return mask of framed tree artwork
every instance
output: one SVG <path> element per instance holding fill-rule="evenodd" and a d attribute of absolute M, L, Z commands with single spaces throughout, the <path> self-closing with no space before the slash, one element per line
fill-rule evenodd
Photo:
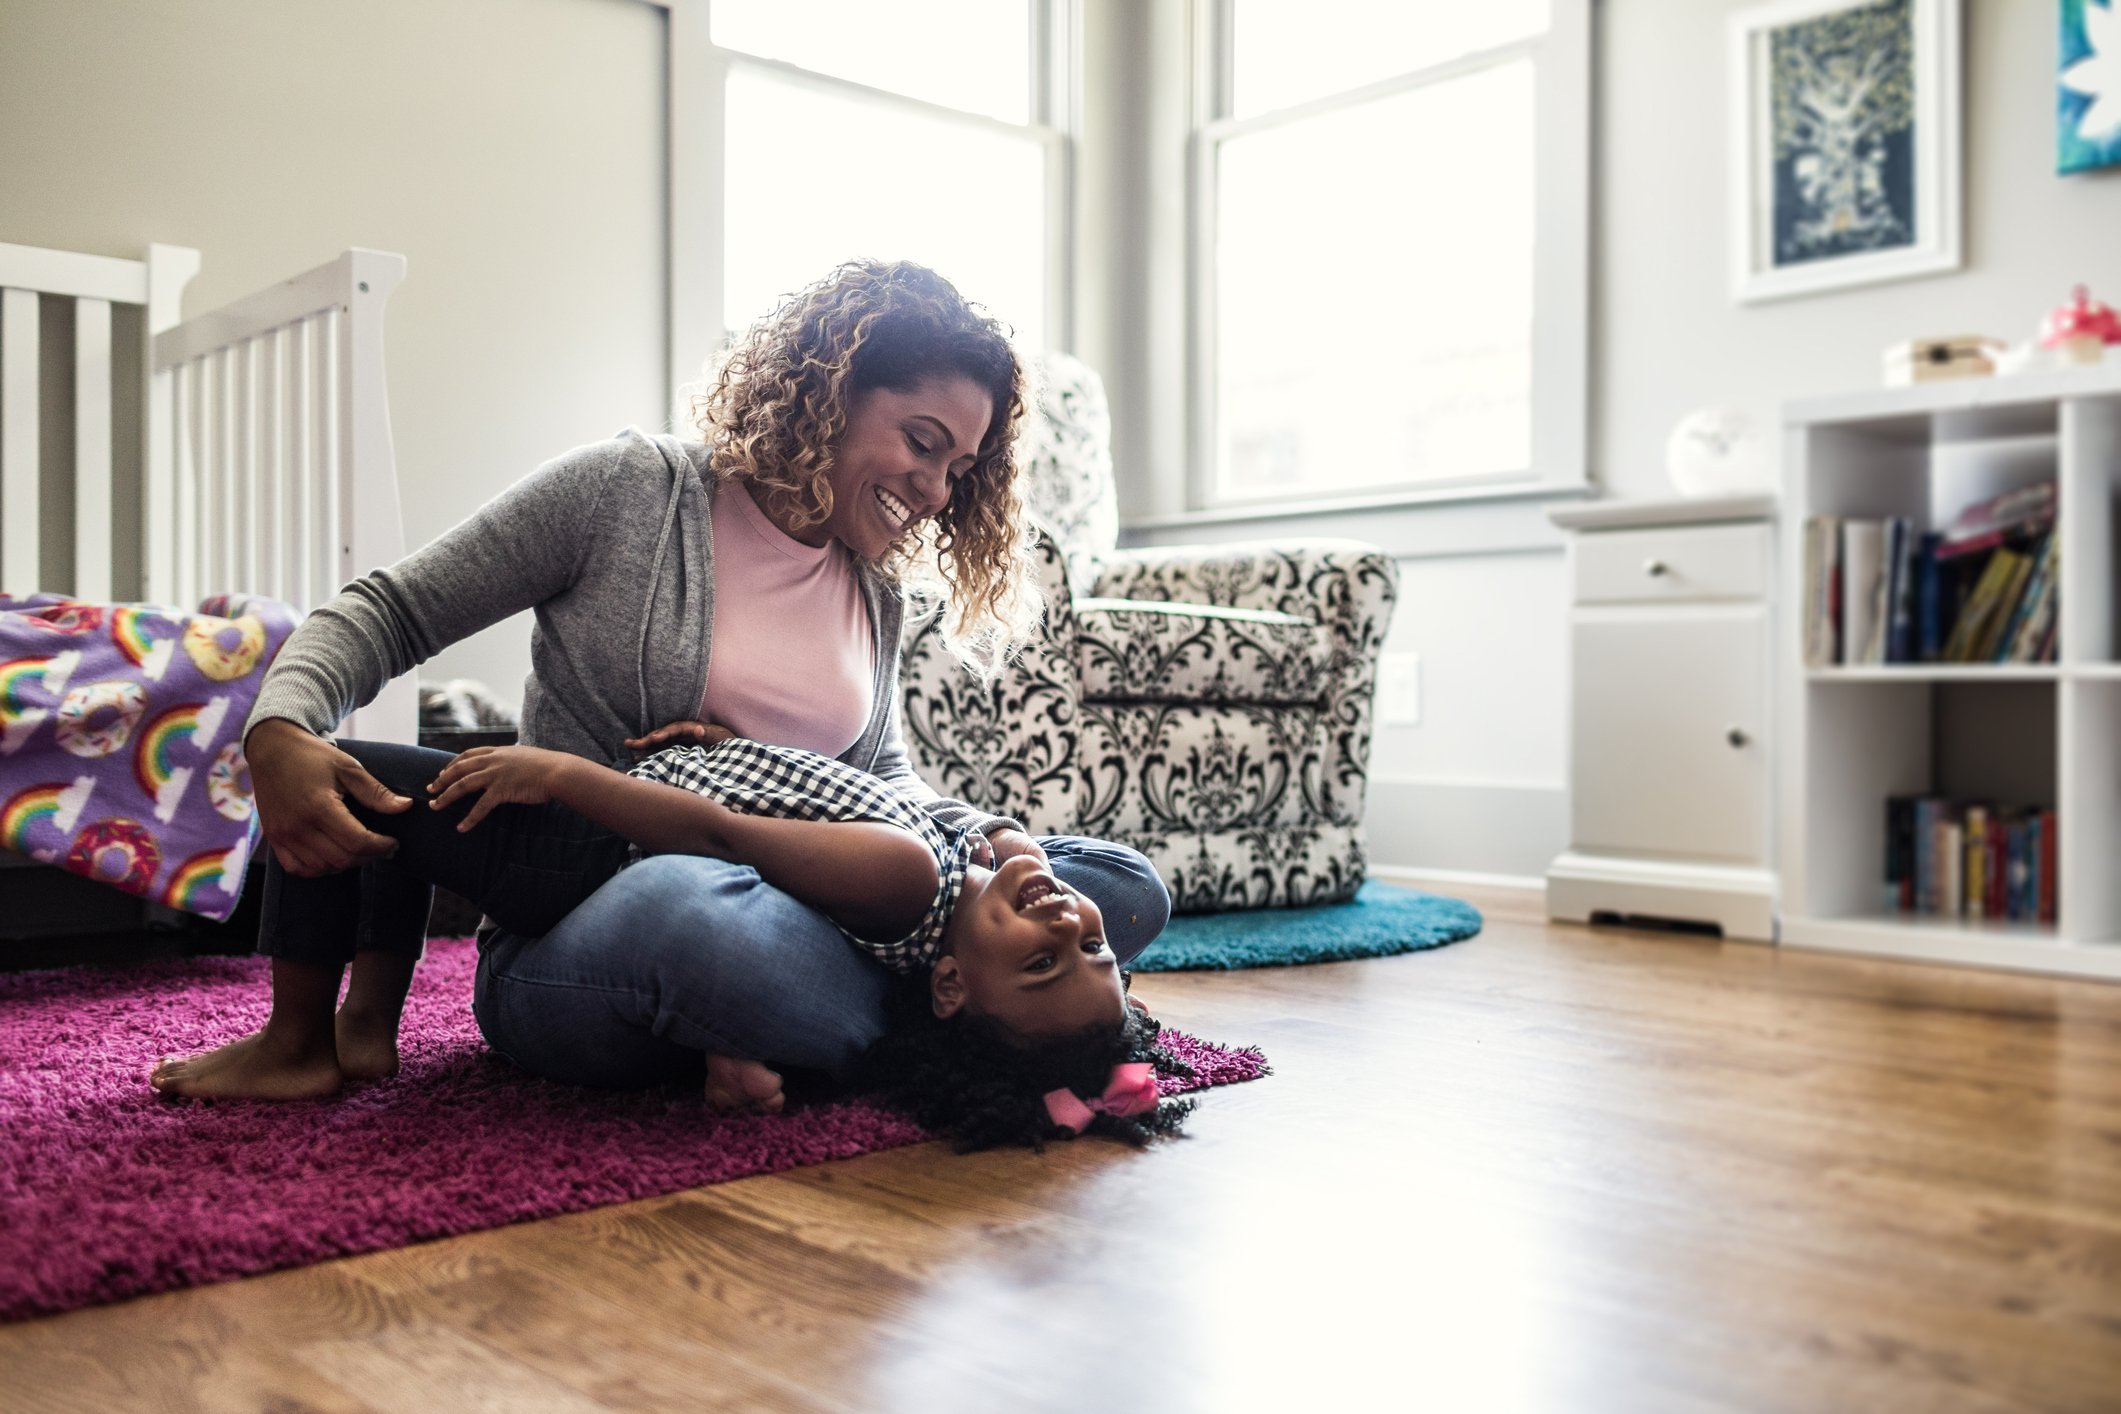
<path fill-rule="evenodd" d="M 1781 0 L 1735 13 L 1730 20 L 1731 161 L 1730 210 L 1734 297 L 1742 301 L 1764 300 L 1947 271 L 1960 267 L 1960 0 Z"/>
<path fill-rule="evenodd" d="M 2064 174 L 2121 164 L 2121 0 L 2061 0 L 2061 29 L 2057 103 L 2058 133 L 2057 171 Z"/>

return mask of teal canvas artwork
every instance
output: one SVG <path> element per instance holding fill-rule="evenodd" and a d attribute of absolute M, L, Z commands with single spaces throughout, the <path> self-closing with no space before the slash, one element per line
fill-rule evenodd
<path fill-rule="evenodd" d="M 2057 171 L 2065 174 L 2121 164 L 2121 0 L 2061 0 L 2061 25 L 2057 101 L 2058 133 Z"/>

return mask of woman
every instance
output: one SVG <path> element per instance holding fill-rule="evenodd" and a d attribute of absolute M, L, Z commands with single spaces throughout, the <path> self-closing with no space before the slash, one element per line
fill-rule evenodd
<path fill-rule="evenodd" d="M 939 577 L 950 598 L 945 637 L 970 666 L 986 665 L 1024 639 L 1039 609 L 1030 586 L 1012 448 L 1024 409 L 1022 372 L 999 326 L 970 308 L 945 279 L 915 264 L 855 262 L 795 296 L 741 338 L 696 406 L 701 443 L 630 432 L 552 461 L 425 549 L 355 582 L 302 625 L 275 661 L 248 724 L 245 743 L 265 837 L 282 869 L 304 877 L 358 866 L 372 914 L 425 917 L 431 890 L 387 862 L 393 842 L 359 823 L 346 801 L 384 812 L 423 807 L 387 789 L 322 735 L 387 682 L 457 640 L 527 607 L 536 611 L 521 740 L 616 766 L 651 744 L 658 724 L 703 718 L 749 738 L 831 755 L 916 795 L 941 822 L 979 829 L 991 864 L 1034 853 L 1103 910 L 1114 955 L 1127 962 L 1162 931 L 1169 899 L 1148 861 L 1126 847 L 1068 836 L 1033 840 L 1018 822 L 936 796 L 908 766 L 896 716 L 897 659 L 905 589 Z M 847 945 L 831 921 L 730 861 L 664 854 L 621 872 L 546 936 L 482 935 L 474 1011 L 490 1045 L 529 1069 L 564 1082 L 631 1088 L 699 1074 L 708 1052 L 762 1062 L 740 1089 L 710 1089 L 717 1104 L 768 1104 L 779 1089 L 771 1064 L 842 1073 L 883 1030 L 889 974 Z M 281 932 L 259 944 L 272 959 L 273 1015 L 261 1032 L 156 1072 L 158 1089 L 189 1096 L 308 1097 L 395 1069 L 396 995 L 417 956 L 367 954 L 335 1019 L 342 944 Z"/>

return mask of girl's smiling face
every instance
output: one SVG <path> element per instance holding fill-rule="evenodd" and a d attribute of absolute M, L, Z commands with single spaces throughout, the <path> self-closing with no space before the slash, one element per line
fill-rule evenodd
<path fill-rule="evenodd" d="M 1126 1003 L 1119 967 L 1107 941 L 1102 916 L 1094 903 L 1060 882 L 1041 859 L 1029 854 L 1011 857 L 996 871 L 972 866 L 945 932 L 946 953 L 931 973 L 931 1001 L 937 1016 L 947 1018 L 964 1009 L 988 1017 L 1013 1034 L 1032 1041 L 1122 1022 Z"/>
<path fill-rule="evenodd" d="M 916 525 L 939 512 L 948 501 L 952 481 L 972 468 L 993 417 L 992 399 L 976 382 L 959 374 L 928 379 L 905 393 L 879 387 L 857 395 L 850 402 L 847 423 L 834 449 L 830 480 L 834 506 L 825 521 L 792 533 L 802 542 L 816 547 L 836 539 L 860 559 L 874 562 Z"/>

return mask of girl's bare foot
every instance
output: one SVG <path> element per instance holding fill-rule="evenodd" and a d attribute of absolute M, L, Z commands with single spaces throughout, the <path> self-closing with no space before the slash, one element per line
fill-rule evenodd
<path fill-rule="evenodd" d="M 269 1028 L 194 1057 L 161 1061 L 150 1077 L 151 1086 L 166 1095 L 202 1099 L 252 1099 L 280 1101 L 325 1098 L 338 1093 L 342 1083 L 338 1060 L 325 1037 L 321 1046 L 304 1038 L 274 1035 Z"/>
<path fill-rule="evenodd" d="M 739 1113 L 779 1114 L 785 1105 L 781 1076 L 758 1061 L 711 1055 L 707 1059 L 706 1099 L 715 1112 L 726 1114 Z"/>
<path fill-rule="evenodd" d="M 397 1042 L 399 1016 L 395 1014 L 380 1015 L 358 1009 L 350 1004 L 341 1008 L 335 1017 L 335 1047 L 337 1067 L 344 1079 L 351 1081 L 379 1080 L 396 1075 L 400 1066 Z"/>

